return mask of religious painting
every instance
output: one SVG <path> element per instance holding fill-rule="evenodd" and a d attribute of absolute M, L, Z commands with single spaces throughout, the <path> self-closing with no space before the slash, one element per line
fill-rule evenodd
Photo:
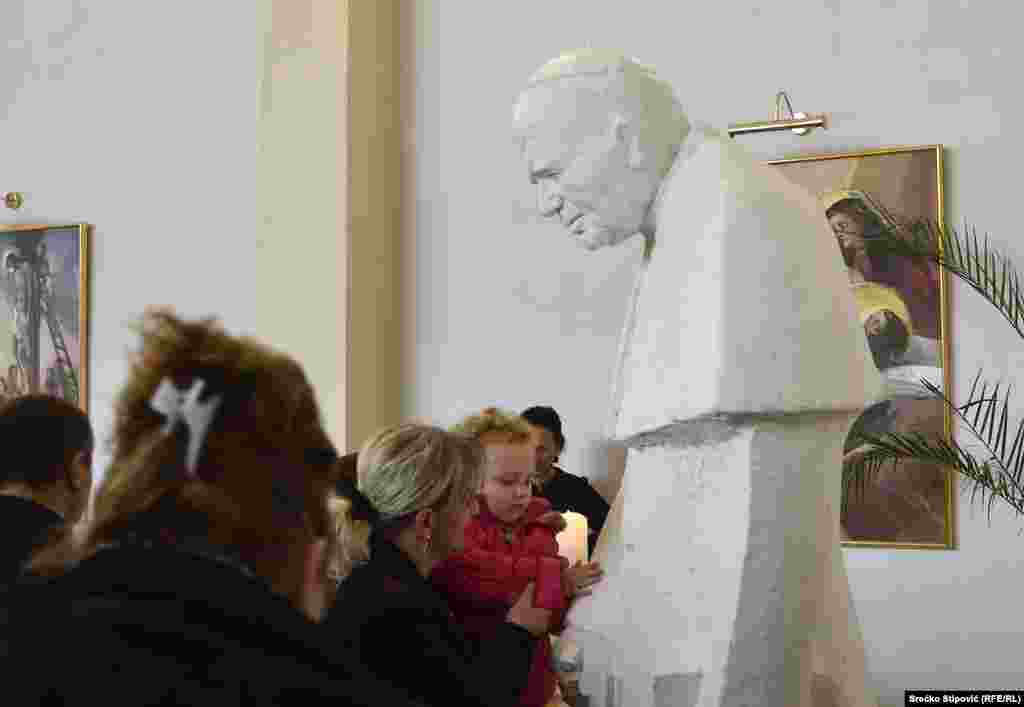
<path fill-rule="evenodd" d="M 927 146 L 887 149 L 858 153 L 805 156 L 771 162 L 788 177 L 818 198 L 822 214 L 837 245 L 836 256 L 844 261 L 859 320 L 875 363 L 885 382 L 885 399 L 865 409 L 853 425 L 843 450 L 847 461 L 860 452 L 855 441 L 860 430 L 877 436 L 889 432 L 949 436 L 952 422 L 948 409 L 922 385 L 922 379 L 949 391 L 948 276 L 935 264 L 892 254 L 882 247 L 880 232 L 909 236 L 911 225 L 925 220 L 942 225 L 942 146 Z M 845 491 L 840 527 L 844 545 L 879 547 L 950 548 L 954 546 L 953 472 L 937 465 L 903 463 L 873 476 L 865 487 Z"/>
<path fill-rule="evenodd" d="M 39 393 L 55 395 L 87 410 L 88 392 L 87 352 L 88 348 L 88 276 L 89 226 L 82 224 L 62 226 L 32 225 L 0 226 L 0 376 L 0 399 L 7 399 L 21 395 Z"/>

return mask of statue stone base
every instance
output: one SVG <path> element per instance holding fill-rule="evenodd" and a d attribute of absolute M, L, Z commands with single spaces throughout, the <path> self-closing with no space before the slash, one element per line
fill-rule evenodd
<path fill-rule="evenodd" d="M 868 707 L 862 638 L 852 610 L 839 540 L 840 462 L 842 441 L 857 412 L 843 413 L 713 418 L 679 423 L 654 434 L 628 440 L 629 454 L 623 485 L 610 513 L 595 554 L 607 574 L 592 596 L 581 598 L 570 613 L 568 635 L 581 649 L 583 668 L 580 690 L 596 706 L 647 707 L 688 706 Z"/>

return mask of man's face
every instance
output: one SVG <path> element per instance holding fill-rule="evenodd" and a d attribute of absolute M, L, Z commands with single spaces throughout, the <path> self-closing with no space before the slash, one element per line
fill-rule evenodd
<path fill-rule="evenodd" d="M 641 231 L 650 205 L 660 183 L 660 177 L 647 169 L 631 165 L 631 127 L 622 123 L 610 103 L 591 91 L 573 90 L 554 84 L 544 84 L 530 89 L 521 96 L 520 111 L 529 116 L 530 125 L 523 140 L 523 151 L 531 182 L 537 185 L 539 211 L 543 217 L 556 220 L 582 245 L 589 250 L 618 244 Z"/>
<path fill-rule="evenodd" d="M 538 474 L 543 474 L 549 470 L 552 464 L 557 460 L 559 452 L 558 446 L 551 431 L 546 428 L 536 425 L 530 425 L 531 441 L 535 447 L 536 470 Z"/>

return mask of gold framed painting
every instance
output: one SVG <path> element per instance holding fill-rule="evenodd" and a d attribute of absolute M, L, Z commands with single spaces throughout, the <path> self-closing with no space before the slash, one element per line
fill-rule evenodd
<path fill-rule="evenodd" d="M 930 395 L 921 380 L 932 382 L 950 395 L 948 275 L 935 264 L 891 254 L 880 247 L 879 233 L 909 234 L 909 225 L 924 220 L 943 225 L 943 151 L 940 145 L 879 149 L 866 152 L 801 156 L 771 162 L 790 180 L 815 194 L 837 244 L 836 257 L 843 259 L 868 345 L 885 385 L 884 400 L 865 409 L 854 423 L 843 450 L 846 460 L 858 453 L 854 440 L 857 430 L 872 434 L 913 432 L 947 437 L 951 434 L 952 418 L 944 403 Z M 861 490 L 845 494 L 840 526 L 844 546 L 950 549 L 955 548 L 954 472 L 936 465 L 907 463 L 884 469 Z"/>
<path fill-rule="evenodd" d="M 66 225 L 0 225 L 0 378 L 0 399 L 35 393 L 49 393 L 71 402 L 88 411 L 89 247 L 90 227 L 85 224 Z"/>

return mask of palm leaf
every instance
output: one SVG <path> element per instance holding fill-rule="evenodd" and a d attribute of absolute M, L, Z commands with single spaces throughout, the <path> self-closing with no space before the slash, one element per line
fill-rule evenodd
<path fill-rule="evenodd" d="M 1002 501 L 1024 517 L 1024 418 L 1010 431 L 1010 400 L 1012 390 L 982 381 L 980 372 L 975 378 L 966 403 L 957 406 L 929 381 L 921 381 L 932 395 L 945 403 L 958 425 L 970 436 L 970 447 L 955 440 L 914 434 L 858 435 L 854 442 L 859 446 L 843 460 L 844 507 L 860 499 L 874 477 L 890 464 L 894 467 L 907 460 L 938 464 L 951 469 L 969 482 L 971 502 L 981 499 L 990 513 L 995 502 Z M 962 232 L 931 221 L 922 220 L 885 230 L 874 244 L 895 255 L 931 261 L 961 280 L 993 306 L 1020 337 L 1024 340 L 1024 294 L 1021 287 L 1021 277 L 1008 258 L 990 246 L 988 236 L 979 237 L 977 229 L 965 225 Z"/>
<path fill-rule="evenodd" d="M 980 371 L 974 381 L 966 403 L 957 406 L 936 386 L 927 380 L 920 381 L 933 397 L 943 401 L 961 427 L 969 434 L 980 453 L 975 453 L 955 440 L 915 433 L 878 435 L 858 434 L 853 441 L 858 447 L 843 460 L 844 510 L 850 503 L 859 501 L 872 480 L 890 464 L 894 468 L 902 462 L 911 461 L 935 464 L 951 469 L 969 482 L 972 502 L 979 499 L 986 504 L 989 514 L 996 500 L 1010 505 L 1018 514 L 1024 515 L 1024 418 L 1016 425 L 1012 438 L 1009 432 L 1011 389 L 1001 390 L 1001 384 L 990 385 L 982 380 Z"/>
<path fill-rule="evenodd" d="M 979 240 L 977 229 L 965 225 L 962 233 L 953 228 L 927 220 L 920 220 L 903 227 L 886 229 L 874 243 L 891 254 L 917 259 L 930 260 L 968 285 L 999 311 L 1020 337 L 1024 340 L 1024 293 L 1021 289 L 1021 276 L 1006 256 L 990 247 L 987 234 Z"/>

